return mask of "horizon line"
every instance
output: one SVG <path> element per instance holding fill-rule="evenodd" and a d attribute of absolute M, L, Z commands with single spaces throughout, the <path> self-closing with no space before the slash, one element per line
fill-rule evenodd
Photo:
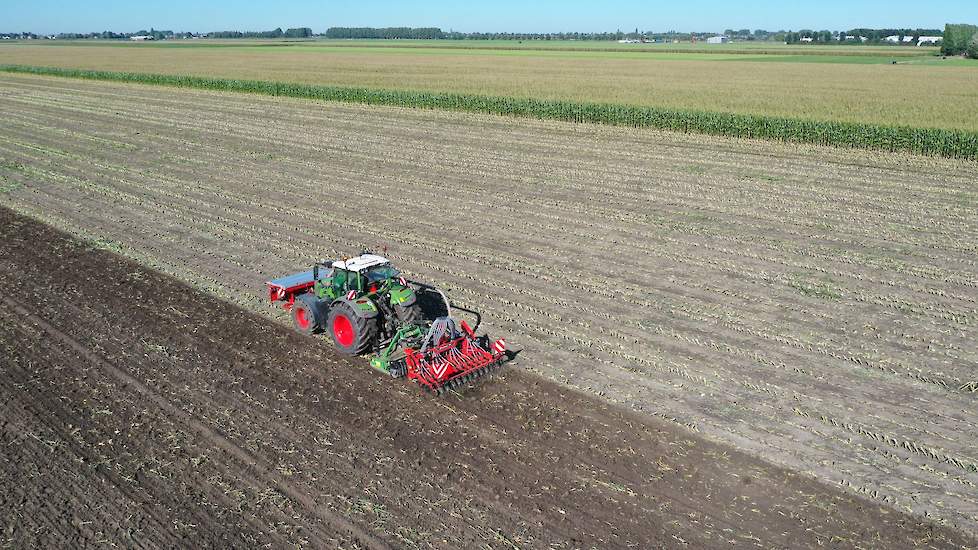
<path fill-rule="evenodd" d="M 88 31 L 75 30 L 40 33 L 28 30 L 12 31 L 0 31 L 0 34 L 22 34 L 26 33 L 42 35 L 61 34 L 92 34 L 106 32 L 121 34 L 135 34 L 144 30 L 163 32 L 201 34 L 224 32 L 258 33 L 291 28 L 295 29 L 308 28 L 315 34 L 320 35 L 334 28 L 357 29 L 435 29 L 447 33 L 472 34 L 511 34 L 534 35 L 568 34 L 572 33 L 585 34 L 634 34 L 636 29 L 596 30 L 582 31 L 578 30 L 534 31 L 492 30 L 463 31 L 433 26 L 385 26 L 381 27 L 336 25 L 328 27 L 319 32 L 310 27 L 284 27 L 280 25 L 269 29 L 247 30 L 227 28 L 204 31 L 196 31 L 164 29 L 156 29 L 155 26 L 144 27 L 136 31 L 119 31 L 107 29 Z M 780 28 L 773 30 L 745 27 L 738 29 L 729 28 L 724 30 L 747 30 L 754 32 L 759 30 L 773 34 L 782 32 L 821 31 L 833 31 L 864 29 L 869 30 L 935 30 L 941 27 L 901 26 L 856 26 L 847 28 L 805 28 L 801 27 L 796 30 L 789 28 Z M 639 34 L 723 34 L 723 32 L 710 30 L 701 30 L 695 31 L 670 29 L 666 31 L 637 29 Z"/>

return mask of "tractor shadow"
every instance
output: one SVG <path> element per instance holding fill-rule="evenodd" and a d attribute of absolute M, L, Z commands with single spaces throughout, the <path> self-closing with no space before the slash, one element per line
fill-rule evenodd
<path fill-rule="evenodd" d="M 442 295 L 433 287 L 412 281 L 416 286 L 416 295 L 423 319 L 429 322 L 441 317 L 447 316 L 449 312 Z M 466 321 L 474 331 L 478 331 L 482 321 L 482 316 L 480 312 L 459 306 L 451 302 L 451 315 L 460 320 Z"/>

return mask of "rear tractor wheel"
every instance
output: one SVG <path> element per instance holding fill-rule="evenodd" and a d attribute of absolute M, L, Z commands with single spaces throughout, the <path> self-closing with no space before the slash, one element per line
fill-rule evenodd
<path fill-rule="evenodd" d="M 344 302 L 338 302 L 330 309 L 326 327 L 330 331 L 336 348 L 341 352 L 348 355 L 359 355 L 367 351 L 371 348 L 377 332 L 376 319 L 366 319 L 356 314 L 352 306 Z"/>
<path fill-rule="evenodd" d="M 302 333 L 307 335 L 317 333 L 321 331 L 323 327 L 323 321 L 321 317 L 318 301 L 313 297 L 304 295 L 296 299 L 292 309 L 292 315 L 293 323 L 297 330 Z"/>

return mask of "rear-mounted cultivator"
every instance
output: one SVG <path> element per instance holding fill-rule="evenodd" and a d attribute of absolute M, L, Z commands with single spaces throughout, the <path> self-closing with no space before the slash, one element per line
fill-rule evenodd
<path fill-rule="evenodd" d="M 477 336 L 469 324 L 451 317 L 451 304 L 440 291 L 422 284 L 409 282 L 383 257 L 365 253 L 358 257 L 332 262 L 322 261 L 314 265 L 312 270 L 268 281 L 269 298 L 291 312 L 296 329 L 307 334 L 329 331 L 339 352 L 351 355 L 375 352 L 370 365 L 395 377 L 408 377 L 426 390 L 439 395 L 482 376 L 508 359 L 505 340 L 491 342 L 486 336 Z M 437 292 L 444 302 L 448 314 L 431 322 L 424 321 L 417 296 L 420 289 Z"/>
<path fill-rule="evenodd" d="M 420 349 L 406 348 L 404 359 L 407 377 L 414 380 L 425 390 L 439 394 L 477 379 L 501 364 L 506 357 L 506 343 L 503 339 L 496 340 L 490 347 L 488 338 L 477 338 L 473 330 L 462 320 L 460 331 L 452 317 L 443 317 L 434 322 Z"/>

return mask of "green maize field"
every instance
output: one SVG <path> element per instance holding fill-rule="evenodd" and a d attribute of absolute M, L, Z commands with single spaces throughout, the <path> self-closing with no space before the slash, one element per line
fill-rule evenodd
<path fill-rule="evenodd" d="M 86 70 L 14 65 L 1 65 L 0 71 L 97 80 L 117 81 L 323 100 L 406 107 L 440 109 L 531 118 L 628 126 L 724 136 L 905 152 L 953 158 L 978 159 L 978 132 L 930 128 L 921 128 L 807 120 L 778 117 L 688 110 L 677 110 L 643 106 L 428 92 L 311 85 L 285 82 L 210 78 L 191 76 Z"/>

